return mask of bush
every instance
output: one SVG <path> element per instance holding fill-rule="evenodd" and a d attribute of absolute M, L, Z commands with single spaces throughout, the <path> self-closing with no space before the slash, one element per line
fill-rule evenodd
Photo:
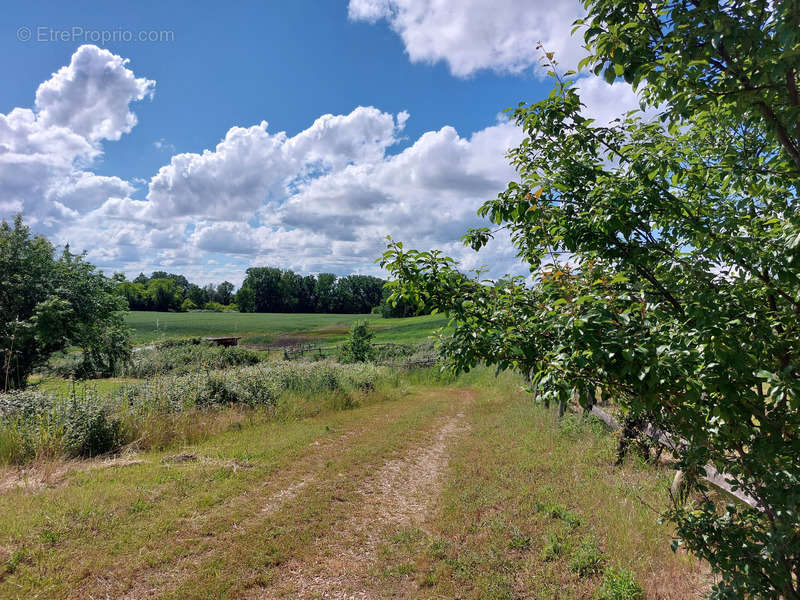
<path fill-rule="evenodd" d="M 307 394 L 319 394 L 336 391 L 349 392 L 362 392 L 374 389 L 378 381 L 387 372 L 381 368 L 370 364 L 341 365 L 327 361 L 312 363 L 282 361 L 269 364 L 180 376 L 155 377 L 141 383 L 125 387 L 119 393 L 123 405 L 135 413 L 160 412 L 180 412 L 196 406 L 239 404 L 250 407 L 275 406 L 281 394 L 288 392 Z"/>
<path fill-rule="evenodd" d="M 342 344 L 340 355 L 340 361 L 344 363 L 366 362 L 373 359 L 375 355 L 375 349 L 372 345 L 372 341 L 374 334 L 370 332 L 366 322 L 358 322 L 353 325 L 349 339 Z"/>
<path fill-rule="evenodd" d="M 68 455 L 72 456 L 91 457 L 110 452 L 119 448 L 121 444 L 121 421 L 108 415 L 106 407 L 100 406 L 95 398 L 88 402 L 86 397 L 80 398 L 73 396 L 67 407 L 67 413 L 64 420 L 64 446 Z"/>
<path fill-rule="evenodd" d="M 206 303 L 203 307 L 204 310 L 216 312 L 233 312 L 238 311 L 238 307 L 234 302 L 228 305 L 224 305 L 215 301 L 211 301 Z"/>
<path fill-rule="evenodd" d="M 184 374 L 201 369 L 214 370 L 242 366 L 254 365 L 264 360 L 265 356 L 255 351 L 238 347 L 224 347 L 201 340 L 192 340 L 182 342 L 164 343 L 152 349 L 143 349 L 135 353 L 130 362 L 122 372 L 126 375 L 136 377 L 147 377 L 158 374 Z"/>
<path fill-rule="evenodd" d="M 194 310 L 197 309 L 197 306 L 191 299 L 187 298 L 182 302 L 180 310 L 183 312 L 186 312 L 190 310 Z"/>
<path fill-rule="evenodd" d="M 0 394 L 0 462 L 18 464 L 39 456 L 53 456 L 61 454 L 76 457 L 89 457 L 117 450 L 122 443 L 121 420 L 110 415 L 109 409 L 93 391 L 85 389 L 63 397 L 32 390 Z"/>

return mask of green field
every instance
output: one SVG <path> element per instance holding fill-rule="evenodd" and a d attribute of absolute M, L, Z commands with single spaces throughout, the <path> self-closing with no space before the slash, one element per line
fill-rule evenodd
<path fill-rule="evenodd" d="M 375 332 L 375 342 L 411 343 L 423 341 L 436 329 L 447 324 L 447 318 L 441 315 L 426 316 L 401 319 L 384 319 L 378 315 L 364 314 L 316 314 L 187 312 L 183 313 L 132 311 L 126 314 L 126 323 L 134 329 L 133 344 L 144 344 L 167 339 L 209 336 L 242 336 L 243 344 L 268 345 L 280 338 L 285 340 L 295 338 L 299 341 L 324 340 L 328 342 L 338 342 L 345 338 L 352 324 L 357 321 L 368 321 Z"/>

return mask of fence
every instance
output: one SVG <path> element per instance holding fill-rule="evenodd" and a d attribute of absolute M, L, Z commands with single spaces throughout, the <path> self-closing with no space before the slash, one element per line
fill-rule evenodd
<path fill-rule="evenodd" d="M 763 510 L 758 501 L 741 489 L 734 489 L 730 481 L 731 476 L 717 470 L 714 466 L 709 464 L 705 466 L 705 473 L 703 477 L 706 481 L 752 507 Z M 676 441 L 675 437 L 649 424 L 643 429 L 646 435 L 666 447 L 674 450 L 685 446 L 685 442 L 681 440 Z M 603 421 L 606 425 L 615 430 L 621 428 L 620 423 L 610 415 L 595 405 L 590 412 Z"/>

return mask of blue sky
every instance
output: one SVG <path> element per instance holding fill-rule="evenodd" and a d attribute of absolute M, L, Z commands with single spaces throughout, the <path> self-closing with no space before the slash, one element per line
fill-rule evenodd
<path fill-rule="evenodd" d="M 456 243 L 464 228 L 479 223 L 474 210 L 513 177 L 502 154 L 521 139 L 519 130 L 497 118 L 505 107 L 542 98 L 551 87 L 537 66 L 539 39 L 569 65 L 581 55 L 579 40 L 569 38 L 569 25 L 581 11 L 577 3 L 556 4 L 533 1 L 525 12 L 513 1 L 352 0 L 348 2 L 27 3 L 6 7 L 0 31 L 0 53 L 4 84 L 0 92 L 0 218 L 22 210 L 35 230 L 88 251 L 91 260 L 106 270 L 134 274 L 159 268 L 184 273 L 197 281 L 241 280 L 246 266 L 270 264 L 304 271 L 371 272 L 387 232 L 420 247 L 443 247 L 469 267 L 485 263 L 498 273 L 515 270 L 513 252 L 503 240 L 477 258 Z M 600 119 L 609 118 L 632 101 L 631 90 L 590 79 L 585 82 L 587 103 Z M 160 40 L 138 41 L 141 31 Z"/>

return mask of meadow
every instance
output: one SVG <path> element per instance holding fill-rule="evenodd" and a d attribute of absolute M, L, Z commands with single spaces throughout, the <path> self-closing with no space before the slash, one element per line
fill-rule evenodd
<path fill-rule="evenodd" d="M 615 439 L 592 419 L 575 415 L 559 421 L 556 412 L 533 404 L 515 376 L 496 377 L 483 367 L 457 379 L 442 376 L 436 368 L 401 372 L 378 367 L 299 363 L 269 365 L 261 375 L 251 367 L 231 370 L 225 380 L 244 397 L 261 398 L 262 402 L 208 402 L 209 392 L 220 388 L 176 377 L 127 388 L 130 411 L 159 416 L 159 426 L 151 419 L 119 453 L 75 461 L 45 455 L 25 468 L 0 470 L 0 597 L 82 598 L 97 597 L 224 598 L 255 597 L 293 598 L 348 597 L 357 591 L 367 598 L 589 598 L 631 600 L 645 598 L 700 598 L 709 578 L 703 563 L 669 550 L 670 526 L 659 523 L 655 511 L 667 506 L 669 470 L 631 458 L 620 467 L 613 466 Z M 238 385 L 243 377 L 268 382 L 265 386 Z"/>
<path fill-rule="evenodd" d="M 127 325 L 133 329 L 133 344 L 147 344 L 162 340 L 210 336 L 242 336 L 241 343 L 251 345 L 270 345 L 280 338 L 293 337 L 300 341 L 322 340 L 334 343 L 345 339 L 353 322 L 367 321 L 374 331 L 378 342 L 407 343 L 421 342 L 435 330 L 447 324 L 447 318 L 441 315 L 433 315 L 407 318 L 387 319 L 375 314 L 313 314 L 267 313 L 212 312 L 194 311 L 185 313 L 171 312 L 129 311 L 125 318 Z"/>
<path fill-rule="evenodd" d="M 365 315 L 247 315 L 219 313 L 135 313 L 129 317 L 141 344 L 119 377 L 78 382 L 45 374 L 32 379 L 28 390 L 0 395 L 0 598 L 39 597 L 282 598 L 355 597 L 374 598 L 589 598 L 623 600 L 700 598 L 712 581 L 706 564 L 668 548 L 674 531 L 657 517 L 669 504 L 670 465 L 647 463 L 634 454 L 620 466 L 613 465 L 617 438 L 592 417 L 575 413 L 564 416 L 532 402 L 520 377 L 480 367 L 456 378 L 436 367 L 418 368 L 420 356 L 437 358 L 428 336 L 445 318 L 381 319 Z M 344 339 L 351 324 L 366 317 L 379 342 L 394 342 L 370 362 L 344 364 L 334 355 L 281 360 L 278 353 L 243 347 L 225 348 L 195 339 L 207 335 L 246 334 L 253 347 L 288 339 L 332 343 Z M 157 319 L 159 331 L 147 329 Z"/>

